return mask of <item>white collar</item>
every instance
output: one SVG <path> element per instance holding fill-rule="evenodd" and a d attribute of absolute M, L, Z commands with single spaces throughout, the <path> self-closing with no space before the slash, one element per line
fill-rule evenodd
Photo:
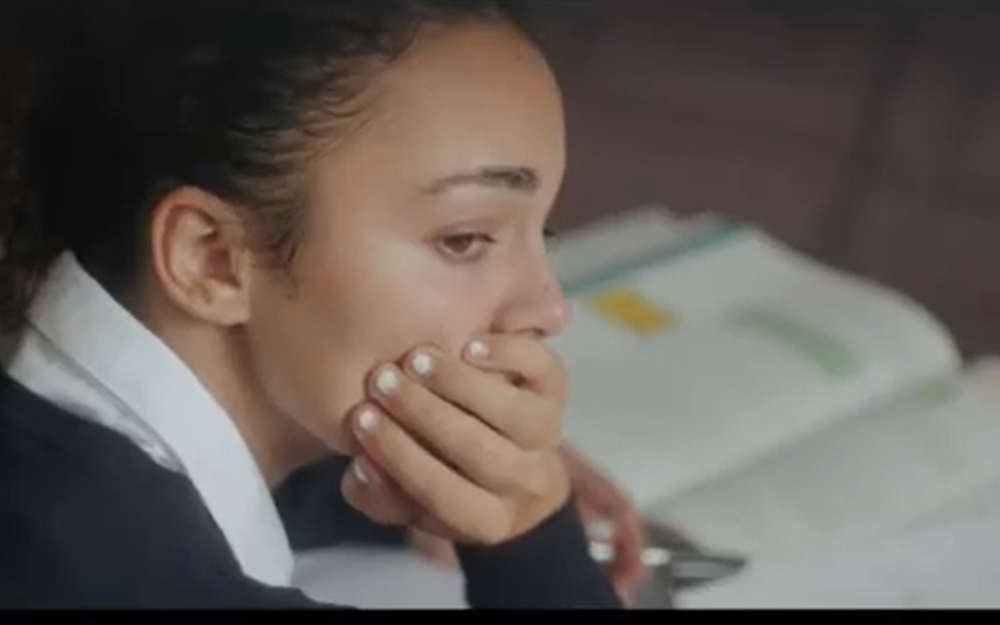
<path fill-rule="evenodd" d="M 187 366 L 164 344 L 114 300 L 77 262 L 68 252 L 55 261 L 28 314 L 28 326 L 10 360 L 9 374 L 29 389 L 71 411 L 125 434 L 161 464 L 185 474 L 193 483 L 247 575 L 269 585 L 289 586 L 294 562 L 288 540 L 267 485 L 235 425 Z"/>

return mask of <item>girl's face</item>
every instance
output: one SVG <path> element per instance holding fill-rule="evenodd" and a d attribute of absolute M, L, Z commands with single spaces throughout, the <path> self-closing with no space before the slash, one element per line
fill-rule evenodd
<path fill-rule="evenodd" d="M 463 23 L 426 29 L 411 51 L 375 81 L 371 121 L 332 148 L 317 164 L 302 242 L 294 263 L 292 283 L 263 269 L 253 283 L 250 319 L 246 327 L 252 363 L 269 398 L 278 410 L 344 452 L 348 447 L 343 418 L 363 397 L 365 377 L 377 363 L 397 359 L 415 345 L 430 344 L 455 354 L 477 332 L 522 333 L 541 336 L 556 334 L 567 322 L 569 310 L 545 256 L 544 224 L 561 184 L 565 165 L 563 112 L 557 86 L 540 53 L 507 25 Z"/>

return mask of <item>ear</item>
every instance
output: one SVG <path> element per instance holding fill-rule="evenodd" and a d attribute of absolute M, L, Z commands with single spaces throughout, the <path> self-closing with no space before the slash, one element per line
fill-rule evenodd
<path fill-rule="evenodd" d="M 252 258 L 248 244 L 248 236 L 236 209 L 212 194 L 190 187 L 182 187 L 171 192 L 156 205 L 151 215 L 151 257 L 153 274 L 167 298 L 190 316 L 217 325 L 229 327 L 245 323 L 249 317 Z"/>

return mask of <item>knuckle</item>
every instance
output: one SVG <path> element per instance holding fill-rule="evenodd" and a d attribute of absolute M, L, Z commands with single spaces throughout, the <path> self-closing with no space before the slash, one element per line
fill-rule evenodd
<path fill-rule="evenodd" d="M 495 448 L 485 436 L 469 436 L 463 446 L 465 448 L 469 461 L 473 466 L 478 467 L 478 473 L 485 475 L 491 476 L 498 471 L 497 467 L 502 462 Z"/>
<path fill-rule="evenodd" d="M 530 448 L 538 450 L 543 449 L 551 449 L 557 447 L 561 444 L 562 432 L 562 408 L 557 402 L 546 400 L 535 406 L 533 411 L 529 413 L 530 421 L 525 427 L 530 437 Z"/>
<path fill-rule="evenodd" d="M 453 515 L 453 509 L 456 504 L 453 489 L 450 489 L 443 479 L 436 475 L 432 474 L 421 479 L 423 490 L 422 504 L 426 511 L 433 517 L 450 524 Z"/>
<path fill-rule="evenodd" d="M 476 530 L 474 535 L 479 542 L 489 545 L 495 545 L 505 541 L 511 535 L 513 527 L 513 516 L 509 508 L 500 499 L 492 499 L 489 503 L 478 507 L 478 512 L 476 522 Z"/>
<path fill-rule="evenodd" d="M 529 472 L 529 476 L 526 480 L 526 487 L 525 492 L 527 496 L 534 500 L 542 498 L 546 495 L 549 489 L 549 481 L 545 472 L 541 470 L 533 470 Z"/>
<path fill-rule="evenodd" d="M 463 446 L 472 460 L 477 461 L 481 464 L 490 465 L 492 460 L 491 456 L 492 450 L 487 440 L 482 436 L 469 436 Z"/>
<path fill-rule="evenodd" d="M 507 393 L 503 398 L 498 401 L 497 406 L 499 413 L 496 417 L 503 422 L 508 422 L 524 419 L 531 416 L 534 411 L 527 400 L 525 392 L 518 390 L 519 391 Z"/>
<path fill-rule="evenodd" d="M 545 471 L 538 467 L 534 462 L 520 469 L 518 483 L 518 493 L 519 497 L 532 501 L 542 497 L 546 494 L 548 482 Z"/>
<path fill-rule="evenodd" d="M 498 449 L 496 445 L 480 444 L 478 448 L 478 461 L 482 468 L 482 472 L 486 481 L 495 488 L 502 491 L 516 490 L 517 486 L 518 466 L 517 460 L 511 452 Z"/>
<path fill-rule="evenodd" d="M 504 418 L 515 422 L 511 425 L 516 429 L 518 442 L 520 446 L 528 450 L 548 449 L 561 445 L 562 428 L 561 424 L 562 408 L 560 404 L 550 399 L 533 395 L 524 394 L 514 401 L 510 401 Z"/>
<path fill-rule="evenodd" d="M 412 381 L 405 381 L 401 385 L 394 397 L 394 404 L 391 408 L 395 416 L 410 425 L 417 426 L 426 423 L 434 417 L 434 398 L 428 391 Z"/>

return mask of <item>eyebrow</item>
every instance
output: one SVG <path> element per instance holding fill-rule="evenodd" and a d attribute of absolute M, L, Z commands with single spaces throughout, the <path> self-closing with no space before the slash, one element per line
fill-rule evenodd
<path fill-rule="evenodd" d="M 505 189 L 527 193 L 534 193 L 539 188 L 539 174 L 533 169 L 528 167 L 510 166 L 490 166 L 476 169 L 471 171 L 455 173 L 436 180 L 423 189 L 424 193 L 430 195 L 440 195 L 456 187 L 471 186 Z"/>

